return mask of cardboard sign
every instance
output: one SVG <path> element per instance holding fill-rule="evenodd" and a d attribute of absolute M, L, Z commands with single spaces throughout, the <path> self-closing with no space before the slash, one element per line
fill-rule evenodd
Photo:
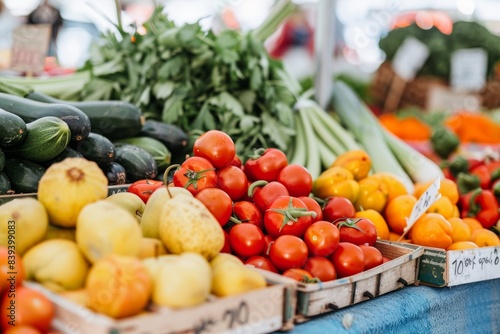
<path fill-rule="evenodd" d="M 485 50 L 481 48 L 474 48 L 472 49 L 464 49 L 456 50 L 451 56 L 451 70 L 450 79 L 452 88 L 458 90 L 473 91 L 482 89 L 486 82 L 487 70 L 488 56 Z"/>
<path fill-rule="evenodd" d="M 409 81 L 413 79 L 421 68 L 429 56 L 429 50 L 427 46 L 419 40 L 412 37 L 407 37 L 397 51 L 392 61 L 392 66 L 395 72 L 402 78 L 407 81 Z"/>
<path fill-rule="evenodd" d="M 500 247 L 482 247 L 475 249 L 469 249 L 461 251 L 448 251 L 449 275 L 449 286 L 480 281 L 490 279 L 500 278 Z"/>
<path fill-rule="evenodd" d="M 42 24 L 38 25 L 23 25 L 14 29 L 12 37 L 11 60 L 10 68 L 15 71 L 34 73 L 43 71 L 45 63 L 45 59 L 47 55 L 50 43 L 51 33 L 51 25 L 47 24 Z"/>

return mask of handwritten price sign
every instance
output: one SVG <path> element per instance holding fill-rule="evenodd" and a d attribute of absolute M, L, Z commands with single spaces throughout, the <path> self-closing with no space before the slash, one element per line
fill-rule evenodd
<path fill-rule="evenodd" d="M 51 33 L 51 26 L 47 24 L 42 24 L 38 25 L 23 25 L 16 28 L 13 32 L 12 38 L 11 59 L 10 67 L 12 70 L 31 73 L 41 72 L 43 70 L 45 63 L 45 58 L 47 54 L 49 46 Z"/>
<path fill-rule="evenodd" d="M 459 251 L 448 251 L 449 286 L 497 278 L 500 278 L 500 247 L 483 247 L 485 248 L 470 249 Z"/>

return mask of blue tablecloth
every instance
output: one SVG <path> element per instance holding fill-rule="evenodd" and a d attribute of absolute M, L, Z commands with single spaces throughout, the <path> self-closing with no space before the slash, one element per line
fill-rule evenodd
<path fill-rule="evenodd" d="M 336 312 L 322 315 L 313 318 L 307 322 L 297 325 L 290 333 L 333 333 L 337 334 L 348 333 L 365 333 L 402 334 L 406 333 L 445 334 L 500 334 L 500 278 L 481 282 L 473 283 L 447 288 L 435 288 L 424 286 L 410 286 L 340 310 Z M 352 319 L 350 328 L 345 328 L 341 322 Z"/>

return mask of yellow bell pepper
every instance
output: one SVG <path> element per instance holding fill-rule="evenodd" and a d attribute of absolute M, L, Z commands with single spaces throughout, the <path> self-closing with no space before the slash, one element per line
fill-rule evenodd
<path fill-rule="evenodd" d="M 402 181 L 398 177 L 394 175 L 389 173 L 380 172 L 372 175 L 372 177 L 379 178 L 385 185 L 387 192 L 388 197 L 387 201 L 391 201 L 394 198 L 400 195 L 403 195 L 408 193 L 406 188 Z"/>
<path fill-rule="evenodd" d="M 388 201 L 388 188 L 386 184 L 378 177 L 369 176 L 359 181 L 359 187 L 360 187 L 358 199 L 355 203 L 356 211 L 372 209 L 380 213 L 382 213 Z"/>
<path fill-rule="evenodd" d="M 334 162 L 330 167 L 337 166 L 343 167 L 348 170 L 353 174 L 354 180 L 358 181 L 364 178 L 369 174 L 372 164 L 371 159 L 367 153 L 363 150 L 350 150 L 338 156 Z"/>
<path fill-rule="evenodd" d="M 353 174 L 348 170 L 342 167 L 336 166 L 329 168 L 320 175 L 314 182 L 312 192 L 315 196 L 323 199 L 331 197 L 345 197 L 354 203 L 357 199 L 359 195 L 359 185 L 354 179 Z"/>

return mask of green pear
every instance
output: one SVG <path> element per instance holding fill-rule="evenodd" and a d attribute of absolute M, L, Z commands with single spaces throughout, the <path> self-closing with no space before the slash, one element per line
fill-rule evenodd
<path fill-rule="evenodd" d="M 146 205 L 142 199 L 134 193 L 126 192 L 120 192 L 110 196 L 105 199 L 106 201 L 110 201 L 120 206 L 128 211 L 132 213 L 140 224 Z"/>

